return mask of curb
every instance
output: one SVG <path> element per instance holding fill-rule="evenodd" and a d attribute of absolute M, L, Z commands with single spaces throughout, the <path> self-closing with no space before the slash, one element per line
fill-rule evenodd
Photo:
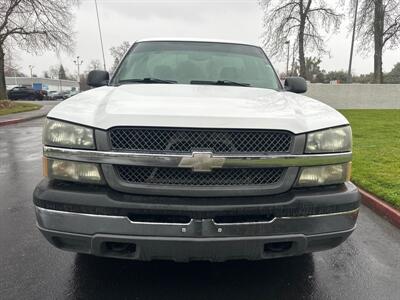
<path fill-rule="evenodd" d="M 34 116 L 23 118 L 12 119 L 1 121 L 0 122 L 0 127 L 19 123 L 36 119 L 42 118 L 46 116 L 48 114 L 46 113 L 43 114 Z"/>
<path fill-rule="evenodd" d="M 386 219 L 395 226 L 399 228 L 400 228 L 400 211 L 390 205 L 386 203 L 382 200 L 378 198 L 359 188 L 359 190 L 361 194 L 361 199 L 363 204 L 371 209 L 376 213 Z"/>

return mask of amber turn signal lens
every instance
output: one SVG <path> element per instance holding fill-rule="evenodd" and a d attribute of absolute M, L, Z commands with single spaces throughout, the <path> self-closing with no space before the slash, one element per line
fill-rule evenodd
<path fill-rule="evenodd" d="M 297 187 L 304 187 L 317 186 L 338 184 L 346 182 L 350 176 L 348 174 L 350 170 L 349 163 L 333 165 L 306 167 L 302 168 L 301 171 L 300 176 L 297 182 Z"/>
<path fill-rule="evenodd" d="M 99 165 L 92 163 L 88 163 L 73 161 L 55 159 L 49 158 L 51 159 L 46 159 L 47 163 L 48 177 L 51 179 L 55 179 L 68 181 L 72 181 L 82 183 L 102 184 L 104 183 L 100 169 Z"/>

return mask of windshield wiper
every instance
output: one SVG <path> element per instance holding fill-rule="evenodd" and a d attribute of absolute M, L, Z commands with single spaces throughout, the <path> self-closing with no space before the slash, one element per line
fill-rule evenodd
<path fill-rule="evenodd" d="M 214 85 L 218 85 L 237 86 L 244 86 L 248 87 L 252 85 L 248 83 L 242 83 L 228 80 L 224 80 L 212 81 L 194 80 L 190 82 L 192 83 L 190 84 L 197 84 Z"/>
<path fill-rule="evenodd" d="M 149 78 L 137 79 L 126 79 L 120 80 L 118 81 L 118 85 L 128 83 L 150 83 L 148 84 L 157 83 L 164 83 L 173 84 L 178 82 L 176 81 L 170 80 L 166 80 L 162 79 L 147 77 Z"/>

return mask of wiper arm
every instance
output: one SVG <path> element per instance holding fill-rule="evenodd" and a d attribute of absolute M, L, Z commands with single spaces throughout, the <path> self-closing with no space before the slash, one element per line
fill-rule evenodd
<path fill-rule="evenodd" d="M 243 83 L 227 80 L 209 81 L 198 80 L 194 80 L 190 82 L 192 83 L 190 84 L 197 84 L 214 85 L 218 85 L 237 86 L 244 86 L 248 87 L 252 85 L 248 83 Z"/>
<path fill-rule="evenodd" d="M 164 83 L 173 84 L 178 82 L 176 81 L 170 80 L 166 80 L 162 79 L 147 77 L 149 78 L 135 79 L 126 79 L 120 80 L 119 79 L 118 84 L 133 83 Z"/>

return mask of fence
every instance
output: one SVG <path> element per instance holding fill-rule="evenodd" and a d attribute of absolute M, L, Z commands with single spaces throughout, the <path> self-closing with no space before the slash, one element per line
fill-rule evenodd
<path fill-rule="evenodd" d="M 339 84 L 335 85 L 327 84 L 309 84 L 308 91 L 305 95 L 323 102 L 337 109 L 400 109 L 400 84 Z"/>

